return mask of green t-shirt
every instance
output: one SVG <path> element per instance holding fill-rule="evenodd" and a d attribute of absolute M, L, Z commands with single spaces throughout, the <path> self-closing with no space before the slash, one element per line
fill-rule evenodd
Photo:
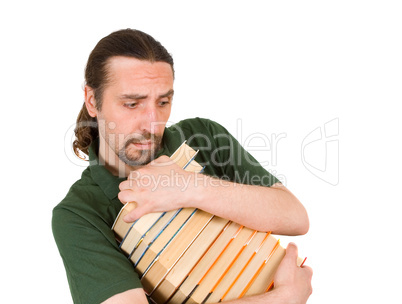
<path fill-rule="evenodd" d="M 53 210 L 52 226 L 54 237 L 64 263 L 72 296 L 75 303 L 91 304 L 101 302 L 116 294 L 130 289 L 142 287 L 139 278 L 135 272 L 132 264 L 120 250 L 111 229 L 113 223 L 123 204 L 116 198 L 119 192 L 118 185 L 125 179 L 114 176 L 103 166 L 99 164 L 97 155 L 99 142 L 95 141 L 89 151 L 89 166 L 83 172 L 80 180 L 73 184 L 65 198 Z M 171 155 L 186 139 L 188 145 L 200 151 L 195 160 L 205 167 L 204 174 L 242 183 L 270 186 L 279 181 L 262 167 L 257 162 L 228 132 L 225 128 L 210 120 L 198 118 L 184 120 L 164 130 L 163 147 L 157 155 Z"/>

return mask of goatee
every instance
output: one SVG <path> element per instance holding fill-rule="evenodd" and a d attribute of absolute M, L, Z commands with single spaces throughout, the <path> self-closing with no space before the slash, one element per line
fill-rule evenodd
<path fill-rule="evenodd" d="M 142 166 L 147 164 L 154 160 L 157 153 L 160 149 L 162 144 L 162 136 L 157 135 L 149 133 L 143 133 L 145 134 L 137 135 L 134 137 L 127 140 L 123 148 L 119 150 L 118 156 L 121 161 L 130 166 Z M 132 144 L 140 143 L 144 141 L 151 141 L 151 149 L 141 150 L 143 149 L 135 149 Z"/>

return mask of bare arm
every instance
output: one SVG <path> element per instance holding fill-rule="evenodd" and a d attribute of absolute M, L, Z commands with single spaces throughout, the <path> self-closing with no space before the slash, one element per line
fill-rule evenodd
<path fill-rule="evenodd" d="M 201 174 L 196 174 L 184 171 L 176 165 L 171 163 L 169 158 L 162 156 L 149 165 L 132 172 L 127 181 L 121 183 L 120 188 L 119 198 L 123 203 L 133 201 L 137 202 L 137 207 L 125 218 L 126 222 L 131 222 L 149 212 L 167 211 L 184 207 L 191 207 L 198 208 L 210 213 L 236 222 L 252 229 L 263 231 L 270 231 L 274 233 L 291 235 L 304 234 L 308 231 L 309 223 L 306 211 L 297 198 L 285 187 L 281 184 L 276 184 L 271 187 L 244 185 L 221 180 Z"/>
<path fill-rule="evenodd" d="M 200 186 L 193 190 L 194 195 L 193 198 L 188 200 L 189 206 L 198 208 L 221 217 L 226 218 L 250 228 L 261 231 L 271 231 L 276 234 L 296 235 L 307 233 L 309 226 L 308 216 L 304 207 L 299 201 L 286 187 L 279 183 L 269 187 L 238 184 L 226 181 L 219 181 L 219 186 L 213 186 L 214 182 L 214 178 L 206 176 L 201 177 L 206 180 L 206 184 L 211 186 Z"/>
<path fill-rule="evenodd" d="M 311 282 L 312 272 L 311 268 L 304 266 L 301 268 L 296 265 L 297 254 L 297 247 L 293 244 L 289 244 L 286 254 L 279 267 L 278 268 L 274 281 L 275 281 L 275 287 L 272 291 L 256 296 L 248 297 L 226 302 L 225 303 L 231 304 L 305 304 L 312 292 Z M 103 302 L 103 304 L 147 304 L 148 302 L 145 296 L 143 289 L 137 288 L 116 295 Z"/>

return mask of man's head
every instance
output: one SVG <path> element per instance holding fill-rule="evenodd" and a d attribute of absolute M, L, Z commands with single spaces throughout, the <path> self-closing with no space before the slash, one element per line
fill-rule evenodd
<path fill-rule="evenodd" d="M 100 141 L 107 145 L 121 160 L 130 165 L 139 165 L 149 162 L 160 143 L 164 128 L 170 114 L 170 108 L 173 91 L 173 83 L 174 73 L 172 57 L 160 43 L 147 34 L 136 30 L 127 29 L 115 32 L 100 40 L 91 53 L 89 57 L 85 72 L 85 102 L 77 119 L 77 125 L 75 131 L 77 139 L 73 144 L 74 151 L 78 156 L 81 151 L 88 155 L 88 148 L 93 140 L 100 135 Z"/>

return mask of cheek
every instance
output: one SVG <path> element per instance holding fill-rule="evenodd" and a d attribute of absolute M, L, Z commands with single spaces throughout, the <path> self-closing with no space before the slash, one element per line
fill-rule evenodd
<path fill-rule="evenodd" d="M 99 129 L 102 133 L 109 144 L 114 147 L 119 147 L 124 144 L 125 140 L 129 136 L 131 129 L 130 123 L 127 120 L 120 118 L 108 116 L 106 121 L 104 120 Z"/>
<path fill-rule="evenodd" d="M 114 130 L 110 130 L 114 133 L 114 135 L 120 146 L 121 145 L 130 137 L 130 135 L 135 131 L 132 131 L 132 126 L 124 123 L 120 124 L 118 124 Z"/>
<path fill-rule="evenodd" d="M 151 132 L 158 135 L 162 136 L 164 132 L 166 126 L 167 120 L 163 119 L 164 120 L 161 120 L 154 124 L 156 125 L 150 129 L 152 130 Z"/>
<path fill-rule="evenodd" d="M 124 113 L 124 111 L 112 110 L 111 109 L 111 113 L 113 115 L 108 115 L 107 120 L 107 128 L 109 129 L 109 133 L 113 133 L 120 136 L 127 134 L 129 134 L 135 130 L 136 124 L 137 119 L 136 119 L 135 115 L 133 115 L 128 113 Z"/>
<path fill-rule="evenodd" d="M 159 118 L 160 125 L 159 127 L 162 132 L 164 131 L 166 124 L 168 121 L 170 116 L 171 110 L 170 106 L 168 109 L 166 109 L 160 113 Z"/>

